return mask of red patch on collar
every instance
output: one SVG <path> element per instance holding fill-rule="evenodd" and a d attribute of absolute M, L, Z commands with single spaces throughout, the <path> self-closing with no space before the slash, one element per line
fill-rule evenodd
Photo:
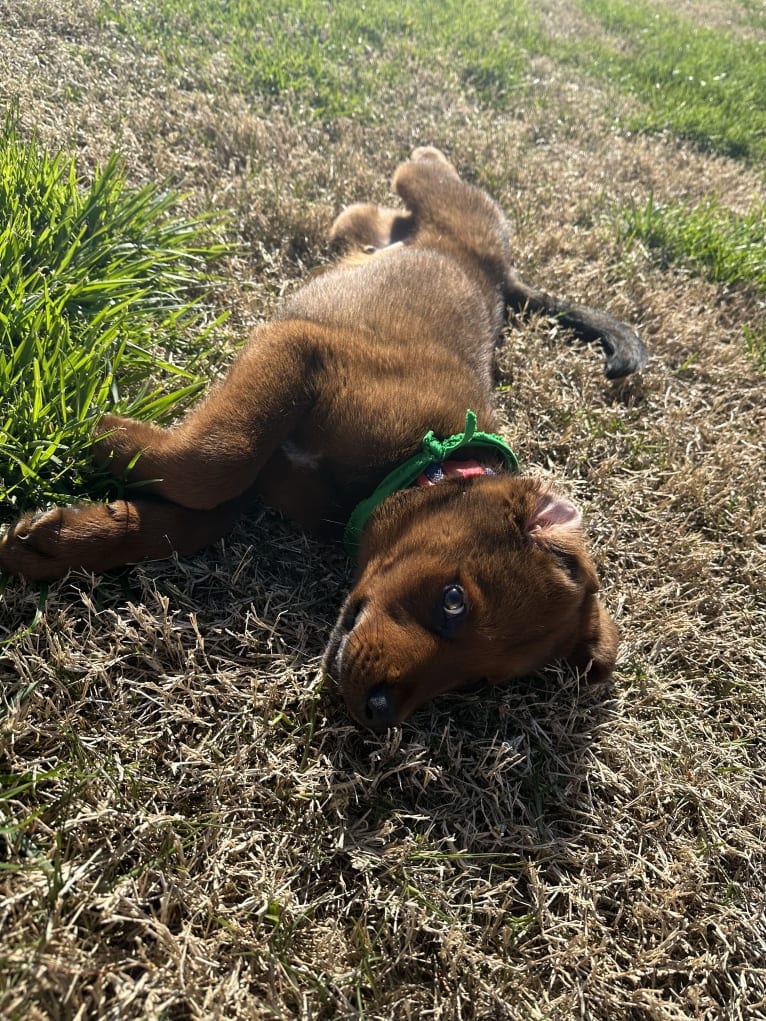
<path fill-rule="evenodd" d="M 414 484 L 420 486 L 432 486 L 449 478 L 467 478 L 486 475 L 495 475 L 496 471 L 481 464 L 475 459 L 461 461 L 447 461 L 430 465 L 416 479 Z"/>

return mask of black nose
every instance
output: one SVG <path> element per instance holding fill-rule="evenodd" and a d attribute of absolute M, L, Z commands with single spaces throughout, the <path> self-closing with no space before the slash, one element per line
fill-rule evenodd
<path fill-rule="evenodd" d="M 374 730 L 384 730 L 397 723 L 395 708 L 394 692 L 390 685 L 382 683 L 372 688 L 368 695 L 365 707 L 365 715 L 367 724 Z"/>

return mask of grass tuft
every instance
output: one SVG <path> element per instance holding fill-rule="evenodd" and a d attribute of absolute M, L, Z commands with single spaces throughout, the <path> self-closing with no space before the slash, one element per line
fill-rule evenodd
<path fill-rule="evenodd" d="M 757 202 L 745 215 L 738 214 L 722 205 L 714 195 L 696 207 L 681 203 L 657 203 L 651 195 L 643 206 L 633 205 L 624 212 L 625 226 L 628 237 L 639 239 L 651 248 L 659 251 L 664 262 L 686 262 L 714 282 L 741 285 L 760 295 L 766 295 L 766 205 Z"/>
<path fill-rule="evenodd" d="M 62 153 L 51 155 L 20 136 L 16 111 L 9 112 L 0 136 L 0 392 L 4 395 L 0 409 L 0 507 L 12 512 L 68 499 L 87 488 L 96 496 L 105 491 L 106 479 L 89 467 L 88 448 L 93 426 L 108 407 L 136 416 L 167 420 L 203 388 L 207 379 L 197 371 L 206 358 L 205 346 L 211 326 L 204 327 L 200 299 L 193 296 L 210 260 L 223 253 L 223 245 L 209 238 L 208 220 L 171 217 L 179 197 L 151 184 L 138 190 L 127 188 L 117 157 L 113 155 L 87 186 L 79 180 L 74 160 Z M 194 341 L 187 339 L 195 329 L 201 333 Z"/>
<path fill-rule="evenodd" d="M 712 196 L 703 203 L 693 206 L 682 203 L 657 203 L 652 195 L 642 207 L 634 203 L 623 211 L 623 229 L 628 240 L 638 240 L 657 253 L 662 264 L 680 264 L 716 283 L 732 285 L 750 292 L 759 300 L 766 296 L 766 206 L 761 202 L 754 204 L 746 214 L 738 214 L 722 205 L 717 197 Z M 766 369 L 766 326 L 745 325 L 744 330 L 745 345 L 760 370 Z"/>

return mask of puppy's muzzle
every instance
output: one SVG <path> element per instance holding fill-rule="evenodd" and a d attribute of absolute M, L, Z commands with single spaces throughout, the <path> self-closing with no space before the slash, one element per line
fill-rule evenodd
<path fill-rule="evenodd" d="M 353 691 L 349 692 L 344 684 L 344 663 L 349 644 L 357 627 L 361 624 L 365 614 L 366 600 L 349 600 L 333 630 L 323 662 L 323 669 L 343 690 L 349 710 L 359 724 L 375 731 L 383 731 L 399 722 L 399 699 L 394 685 L 384 682 L 377 683 L 367 691 Z M 346 664 L 345 668 L 347 674 L 350 666 Z"/>

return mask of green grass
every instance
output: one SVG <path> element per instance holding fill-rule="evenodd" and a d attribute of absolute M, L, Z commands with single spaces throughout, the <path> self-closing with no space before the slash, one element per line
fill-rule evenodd
<path fill-rule="evenodd" d="M 491 103 L 520 87 L 528 51 L 540 45 L 538 21 L 527 0 L 508 0 L 500 5 L 487 0 L 378 0 L 365 4 L 343 2 L 330 4 L 309 0 L 286 0 L 277 7 L 244 0 L 212 5 L 208 0 L 161 0 L 157 4 L 127 5 L 105 2 L 100 17 L 123 32 L 139 52 L 159 55 L 171 70 L 193 80 L 197 86 L 215 88 L 221 72 L 229 87 L 266 106 L 275 99 L 287 103 L 293 113 L 331 120 L 342 115 L 374 119 L 381 103 L 420 69 L 451 68 L 485 100 Z M 219 56 L 226 57 L 222 72 Z"/>
<path fill-rule="evenodd" d="M 27 831 L 33 827 L 41 812 L 39 805 L 32 809 L 28 802 L 37 800 L 37 789 L 46 787 L 48 782 L 60 778 L 61 770 L 53 770 L 46 773 L 27 775 L 0 774 L 0 876 L 4 873 L 35 869 L 50 873 L 51 869 L 50 861 L 46 858 L 37 842 L 28 836 Z M 18 812 L 18 803 L 23 798 L 23 811 Z"/>
<path fill-rule="evenodd" d="M 10 112 L 0 135 L 0 478 L 0 507 L 11 512 L 68 499 L 87 488 L 95 495 L 103 491 L 107 480 L 89 468 L 88 446 L 93 425 L 108 407 L 141 417 L 166 420 L 204 387 L 206 378 L 196 370 L 205 359 L 206 333 L 198 298 L 194 296 L 210 259 L 222 253 L 222 246 L 210 238 L 207 222 L 170 216 L 179 198 L 152 185 L 134 191 L 127 187 L 115 156 L 85 185 L 79 180 L 73 159 L 63 154 L 51 155 L 20 137 L 15 111 Z"/>
<path fill-rule="evenodd" d="M 534 7 L 526 0 L 494 4 L 486 0 L 375 0 L 366 4 L 287 0 L 276 8 L 246 0 L 211 5 L 207 0 L 161 0 L 156 4 L 119 4 L 104 0 L 99 17 L 123 35 L 138 53 L 157 55 L 171 72 L 202 88 L 217 89 L 222 74 L 227 85 L 267 109 L 274 100 L 288 107 L 291 113 L 331 121 L 343 115 L 374 121 L 385 104 L 420 70 L 453 71 L 487 105 L 503 110 L 513 95 L 524 89 L 530 54 L 545 53 L 557 60 L 574 61 L 639 97 L 647 108 L 631 122 L 630 127 L 677 134 L 707 149 L 755 162 L 766 156 L 766 47 L 762 40 L 746 40 L 734 34 L 703 27 L 644 0 L 579 0 L 584 11 L 599 21 L 614 40 L 579 39 L 573 45 L 546 37 Z M 741 16 L 758 27 L 765 17 L 757 8 L 747 8 Z"/>
<path fill-rule="evenodd" d="M 563 47 L 560 55 L 640 99 L 642 108 L 623 119 L 623 126 L 631 130 L 667 133 L 694 143 L 701 149 L 761 166 L 766 154 L 766 41 L 698 24 L 646 0 L 579 0 L 583 11 L 597 19 L 609 35 Z M 694 207 L 681 203 L 659 205 L 650 197 L 643 206 L 636 205 L 623 212 L 626 233 L 644 242 L 666 264 L 677 263 L 716 282 L 745 288 L 760 296 L 766 294 L 766 209 L 759 202 L 744 216 L 733 213 L 716 197 Z M 766 332 L 756 328 L 747 331 L 745 341 L 759 367 L 766 367 Z M 750 3 L 740 5 L 740 24 L 761 28 L 766 24 L 766 12 Z"/>
<path fill-rule="evenodd" d="M 745 288 L 759 298 L 766 297 L 766 205 L 757 202 L 744 216 L 727 209 L 715 196 L 696 206 L 679 203 L 659 204 L 651 195 L 643 206 L 635 205 L 623 211 L 623 229 L 628 240 L 638 239 L 657 254 L 662 263 L 679 264 L 715 282 Z M 746 343 L 759 367 L 766 370 L 766 330 L 750 329 L 745 332 Z"/>
<path fill-rule="evenodd" d="M 724 206 L 714 197 L 696 207 L 680 203 L 657 204 L 651 196 L 644 206 L 631 208 L 625 215 L 627 233 L 659 252 L 664 261 L 686 263 L 715 282 L 745 286 L 766 297 L 766 206 L 760 203 L 753 206 L 747 214 L 739 215 Z"/>
<path fill-rule="evenodd" d="M 581 41 L 567 49 L 567 56 L 638 97 L 645 105 L 644 111 L 632 118 L 628 126 L 649 131 L 666 131 L 692 141 L 704 149 L 756 163 L 766 158 L 766 44 L 763 39 L 746 39 L 737 34 L 700 25 L 643 0 L 579 0 L 583 11 L 597 19 L 614 38 L 614 42 Z"/>

